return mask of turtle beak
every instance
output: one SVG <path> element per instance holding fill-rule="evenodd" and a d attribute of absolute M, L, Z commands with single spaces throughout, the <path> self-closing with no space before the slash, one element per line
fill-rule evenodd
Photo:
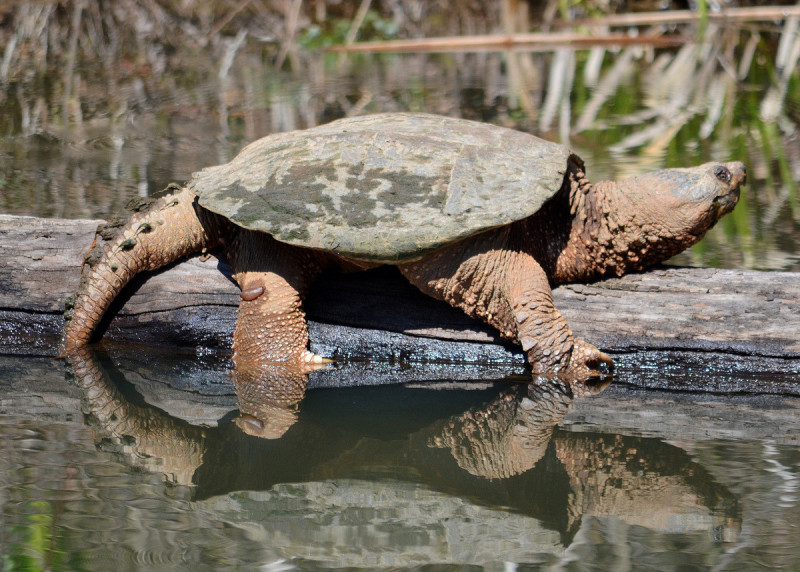
<path fill-rule="evenodd" d="M 746 184 L 747 176 L 745 164 L 741 162 L 732 162 L 725 165 L 731 173 L 730 187 L 732 192 L 736 192 L 738 196 L 739 187 Z"/>

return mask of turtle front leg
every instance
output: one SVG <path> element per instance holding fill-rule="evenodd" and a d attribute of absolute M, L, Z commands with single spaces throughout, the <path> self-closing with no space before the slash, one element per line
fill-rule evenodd
<path fill-rule="evenodd" d="M 241 289 L 241 298 L 234 335 L 233 358 L 237 372 L 253 376 L 259 367 L 279 364 L 304 367 L 328 361 L 308 351 L 308 333 L 302 302 L 311 284 L 324 268 L 322 261 L 314 251 L 282 244 L 263 232 L 241 231 L 229 249 L 229 258 L 234 271 L 234 278 Z"/>
<path fill-rule="evenodd" d="M 510 260 L 506 266 L 507 272 L 501 279 L 503 283 L 501 295 L 509 306 L 516 329 L 515 339 L 519 342 L 526 354 L 534 373 L 562 372 L 570 377 L 581 378 L 599 374 L 604 365 L 609 370 L 613 370 L 613 362 L 610 357 L 589 343 L 574 337 L 565 319 L 554 306 L 552 293 L 546 273 L 532 256 L 523 252 L 513 251 L 508 253 Z M 507 318 L 496 325 L 511 331 Z"/>
<path fill-rule="evenodd" d="M 564 318 L 554 306 L 550 286 L 545 272 L 532 256 L 521 250 L 507 247 L 501 230 L 442 249 L 416 262 L 400 265 L 401 272 L 423 292 L 461 309 L 470 316 L 483 320 L 498 330 L 503 337 L 516 341 L 521 345 L 535 374 L 562 373 L 570 377 L 583 378 L 598 374 L 603 363 L 610 369 L 613 365 L 609 357 L 587 342 L 575 339 Z"/>

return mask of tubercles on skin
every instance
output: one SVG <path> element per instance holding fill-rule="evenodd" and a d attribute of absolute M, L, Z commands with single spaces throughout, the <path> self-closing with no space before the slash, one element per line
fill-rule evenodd
<path fill-rule="evenodd" d="M 217 244 L 217 216 L 196 211 L 190 199 L 194 196 L 189 190 L 181 190 L 179 194 L 155 200 L 139 200 L 132 207 L 134 214 L 128 222 L 113 221 L 98 228 L 93 247 L 85 256 L 79 288 L 71 313 L 71 319 L 66 323 L 62 344 L 64 348 L 79 347 L 88 343 L 95 328 L 113 300 L 127 283 L 139 272 L 159 268 L 182 257 Z M 163 210 L 164 203 L 182 204 L 181 207 L 162 214 L 155 214 Z M 214 233 L 210 238 L 209 229 Z"/>
<path fill-rule="evenodd" d="M 151 224 L 147 222 L 140 224 L 135 234 L 139 234 L 152 232 L 153 228 Z"/>
<path fill-rule="evenodd" d="M 242 291 L 240 295 L 242 300 L 247 301 L 251 301 L 255 300 L 261 296 L 266 291 L 263 285 L 257 287 L 248 289 Z"/>
<path fill-rule="evenodd" d="M 137 243 L 135 239 L 131 238 L 130 238 L 120 243 L 119 248 L 119 250 L 126 251 L 132 250 L 136 245 Z"/>
<path fill-rule="evenodd" d="M 229 260 L 234 271 L 233 277 L 242 289 L 234 339 L 236 351 L 234 363 L 238 373 L 255 376 L 262 366 L 276 365 L 310 367 L 327 362 L 320 357 L 308 351 L 308 335 L 302 301 L 310 285 L 327 263 L 314 252 L 289 246 L 279 242 L 264 233 L 241 231 L 231 238 L 235 247 L 228 250 Z"/>

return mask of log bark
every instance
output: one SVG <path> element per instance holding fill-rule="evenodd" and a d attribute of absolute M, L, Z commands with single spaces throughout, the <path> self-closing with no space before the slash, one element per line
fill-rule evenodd
<path fill-rule="evenodd" d="M 651 271 L 593 283 L 561 286 L 554 290 L 555 301 L 576 335 L 616 355 L 617 364 L 628 364 L 649 380 L 646 385 L 661 386 L 664 373 L 687 365 L 700 372 L 710 368 L 728 374 L 726 391 L 754 382 L 765 385 L 783 375 L 781 384 L 800 375 L 800 274 L 700 268 L 661 267 Z M 519 349 L 500 340 L 492 330 L 442 303 L 423 296 L 391 268 L 364 273 L 324 276 L 314 288 L 307 303 L 313 351 L 341 360 L 368 360 L 384 362 L 489 364 L 501 371 L 522 371 L 523 357 Z M 99 220 L 42 219 L 0 215 L 0 353 L 54 355 L 63 322 L 61 315 L 65 300 L 77 289 L 83 253 L 91 246 Z M 229 350 L 239 297 L 225 261 L 212 256 L 203 262 L 198 256 L 136 280 L 124 291 L 103 327 L 103 339 L 156 345 Z"/>

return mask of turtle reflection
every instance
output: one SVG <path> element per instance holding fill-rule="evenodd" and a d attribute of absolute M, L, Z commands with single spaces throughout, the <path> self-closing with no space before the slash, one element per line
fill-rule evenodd
<path fill-rule="evenodd" d="M 305 395 L 308 384 L 308 375 L 312 369 L 302 369 L 286 367 L 280 364 L 262 365 L 257 371 L 250 369 L 240 372 L 235 372 L 233 377 L 235 390 L 239 403 L 240 415 L 233 421 L 245 434 L 268 439 L 276 439 L 282 437 L 289 428 L 298 420 L 298 405 Z"/>
<path fill-rule="evenodd" d="M 130 465 L 166 475 L 173 482 L 192 486 L 192 496 L 199 501 L 243 491 L 270 491 L 289 482 L 300 495 L 306 484 L 336 482 L 336 498 L 318 498 L 315 510 L 332 517 L 364 495 L 346 495 L 349 486 L 420 486 L 438 494 L 535 519 L 539 526 L 558 532 L 564 547 L 582 540 L 581 531 L 623 523 L 658 533 L 700 533 L 710 540 L 734 540 L 739 532 L 741 514 L 737 498 L 680 448 L 657 439 L 559 428 L 558 424 L 579 398 L 601 390 L 603 385 L 576 385 L 546 378 L 529 384 L 491 384 L 481 389 L 451 391 L 446 399 L 434 399 L 432 386 L 313 390 L 306 395 L 307 374 L 274 368 L 255 379 L 236 379 L 240 413 L 224 415 L 217 427 L 201 427 L 173 417 L 125 391 L 110 366 L 84 349 L 69 356 L 77 385 L 83 389 L 86 417 L 96 428 L 97 445 L 121 454 Z M 368 511 L 373 526 L 380 514 Z"/>
<path fill-rule="evenodd" d="M 205 461 L 211 435 L 213 441 L 218 440 L 220 432 L 230 432 L 224 427 L 216 429 L 194 425 L 181 419 L 169 416 L 157 408 L 129 399 L 112 378 L 113 369 L 89 348 L 75 348 L 66 356 L 71 369 L 71 378 L 83 392 L 83 407 L 87 422 L 99 429 L 96 438 L 99 447 L 119 451 L 132 466 L 165 475 L 168 481 L 184 485 L 193 484 L 195 472 Z M 268 439 L 281 437 L 297 420 L 297 404 L 304 398 L 309 371 L 295 371 L 277 365 L 272 368 L 263 367 L 259 378 L 234 376 L 234 385 L 240 407 L 238 416 L 233 419 L 233 424 L 246 434 Z"/>
<path fill-rule="evenodd" d="M 557 378 L 539 377 L 534 382 L 505 393 L 481 409 L 468 411 L 451 419 L 441 433 L 429 441 L 430 446 L 449 449 L 459 466 L 473 475 L 494 479 L 508 478 L 531 469 L 545 453 L 556 426 L 568 412 L 574 398 L 599 393 L 608 386 L 609 381 L 583 382 L 568 383 Z"/>
<path fill-rule="evenodd" d="M 156 473 L 161 473 L 173 484 L 189 485 L 196 470 L 203 462 L 207 447 L 208 429 L 166 415 L 158 409 L 130 401 L 112 380 L 108 370 L 89 348 L 78 348 L 68 353 L 67 360 L 72 369 L 66 374 L 83 392 L 82 404 L 85 422 L 95 429 L 94 438 L 99 448 L 119 452 L 131 466 Z"/>
<path fill-rule="evenodd" d="M 716 540 L 735 541 L 740 531 L 741 514 L 736 497 L 718 483 L 683 450 L 659 440 L 588 432 L 566 431 L 557 427 L 576 399 L 602 391 L 607 385 L 568 384 L 557 380 L 545 380 L 513 388 L 483 407 L 468 411 L 448 421 L 440 433 L 429 440 L 430 446 L 448 449 L 459 466 L 472 475 L 486 479 L 510 479 L 524 473 L 555 473 L 554 464 L 563 470 L 569 482 L 565 511 L 561 516 L 559 528 L 564 527 L 569 538 L 580 528 L 585 517 L 615 517 L 628 524 L 666 532 L 679 532 L 707 529 Z"/>

